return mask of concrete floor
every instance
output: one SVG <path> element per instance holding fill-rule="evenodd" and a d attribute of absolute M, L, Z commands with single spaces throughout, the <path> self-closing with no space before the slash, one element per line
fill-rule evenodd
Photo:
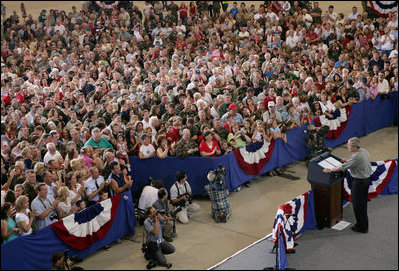
<path fill-rule="evenodd" d="M 271 233 L 275 215 L 278 206 L 309 190 L 310 186 L 306 179 L 307 169 L 304 162 L 295 162 L 292 168 L 296 173 L 294 173 L 302 179 L 294 181 L 278 177 L 258 177 L 251 181 L 251 188 L 243 187 L 241 191 L 231 194 L 229 200 L 232 207 L 232 216 L 227 223 L 215 223 L 210 215 L 211 209 L 209 200 L 199 200 L 195 201 L 202 207 L 200 211 L 193 215 L 189 224 L 185 225 L 177 223 L 178 236 L 172 243 L 177 250 L 174 254 L 166 256 L 168 261 L 174 265 L 171 269 L 206 269 L 212 266 L 259 239 Z M 135 235 L 140 243 L 125 240 L 119 245 L 112 245 L 109 251 L 101 250 L 89 256 L 79 265 L 86 269 L 128 269 L 132 270 L 145 269 L 146 262 L 141 251 L 141 242 L 143 234 L 143 227 L 137 226 Z M 380 130 L 361 138 L 362 145 L 370 152 L 371 160 L 376 161 L 398 157 L 398 130 L 397 125 Z M 333 149 L 333 154 L 347 159 L 351 156 L 346 149 L 346 143 Z M 163 267 L 156 267 L 155 270 L 163 270 Z"/>

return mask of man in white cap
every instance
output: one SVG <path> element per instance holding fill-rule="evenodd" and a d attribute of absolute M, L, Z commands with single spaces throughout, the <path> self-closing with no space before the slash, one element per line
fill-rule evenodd
<path fill-rule="evenodd" d="M 276 111 L 275 108 L 275 103 L 273 101 L 269 101 L 268 104 L 268 109 L 263 115 L 263 121 L 266 122 L 270 119 L 275 119 L 279 122 L 283 121 L 282 120 L 282 118 L 280 112 Z"/>

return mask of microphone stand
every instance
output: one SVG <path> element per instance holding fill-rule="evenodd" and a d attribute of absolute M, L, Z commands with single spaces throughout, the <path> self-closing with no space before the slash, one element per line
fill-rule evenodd
<path fill-rule="evenodd" d="M 270 253 L 273 253 L 274 249 L 276 249 L 275 255 L 275 266 L 273 267 L 266 267 L 262 269 L 265 270 L 280 270 L 279 267 L 279 252 L 278 254 L 279 248 L 279 238 L 281 235 L 281 228 L 279 232 L 278 230 L 278 235 L 273 247 Z M 292 251 L 286 253 L 294 254 L 296 250 L 292 250 Z M 287 268 L 284 270 L 295 270 L 295 268 Z M 285 227 L 285 226 L 288 221 L 288 219 L 287 219 L 284 224 L 284 229 Z M 286 215 L 287 216 L 294 216 L 296 215 L 290 214 Z"/>

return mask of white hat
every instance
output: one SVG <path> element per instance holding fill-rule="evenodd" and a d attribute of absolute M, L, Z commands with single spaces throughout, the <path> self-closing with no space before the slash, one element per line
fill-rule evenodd
<path fill-rule="evenodd" d="M 275 106 L 275 105 L 274 101 L 269 101 L 268 103 L 268 107 Z"/>

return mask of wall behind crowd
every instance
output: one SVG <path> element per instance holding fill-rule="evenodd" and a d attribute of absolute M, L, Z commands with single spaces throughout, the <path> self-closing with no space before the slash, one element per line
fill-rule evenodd
<path fill-rule="evenodd" d="M 67 12 L 72 11 L 71 7 L 75 5 L 78 10 L 81 10 L 82 5 L 82 1 L 20 1 L 1 1 L 7 7 L 6 14 L 7 17 L 11 15 L 14 10 L 16 10 L 18 15 L 21 16 L 20 5 L 23 2 L 25 5 L 26 10 L 29 10 L 33 17 L 37 17 L 40 13 L 43 8 L 46 8 L 47 10 L 54 9 L 61 9 Z M 335 13 L 344 13 L 346 16 L 350 13 L 353 6 L 357 7 L 359 11 L 363 11 L 361 1 L 319 1 L 320 7 L 323 11 L 327 10 L 329 5 L 334 5 Z M 245 1 L 249 7 L 253 3 L 257 9 L 260 4 L 264 4 L 264 1 Z M 134 4 L 138 6 L 141 11 L 144 6 L 144 1 L 134 1 Z M 191 1 L 174 1 L 180 5 L 180 2 L 184 2 L 188 7 L 190 2 Z M 230 1 L 231 5 L 234 1 Z M 239 3 L 242 1 L 236 1 Z"/>

